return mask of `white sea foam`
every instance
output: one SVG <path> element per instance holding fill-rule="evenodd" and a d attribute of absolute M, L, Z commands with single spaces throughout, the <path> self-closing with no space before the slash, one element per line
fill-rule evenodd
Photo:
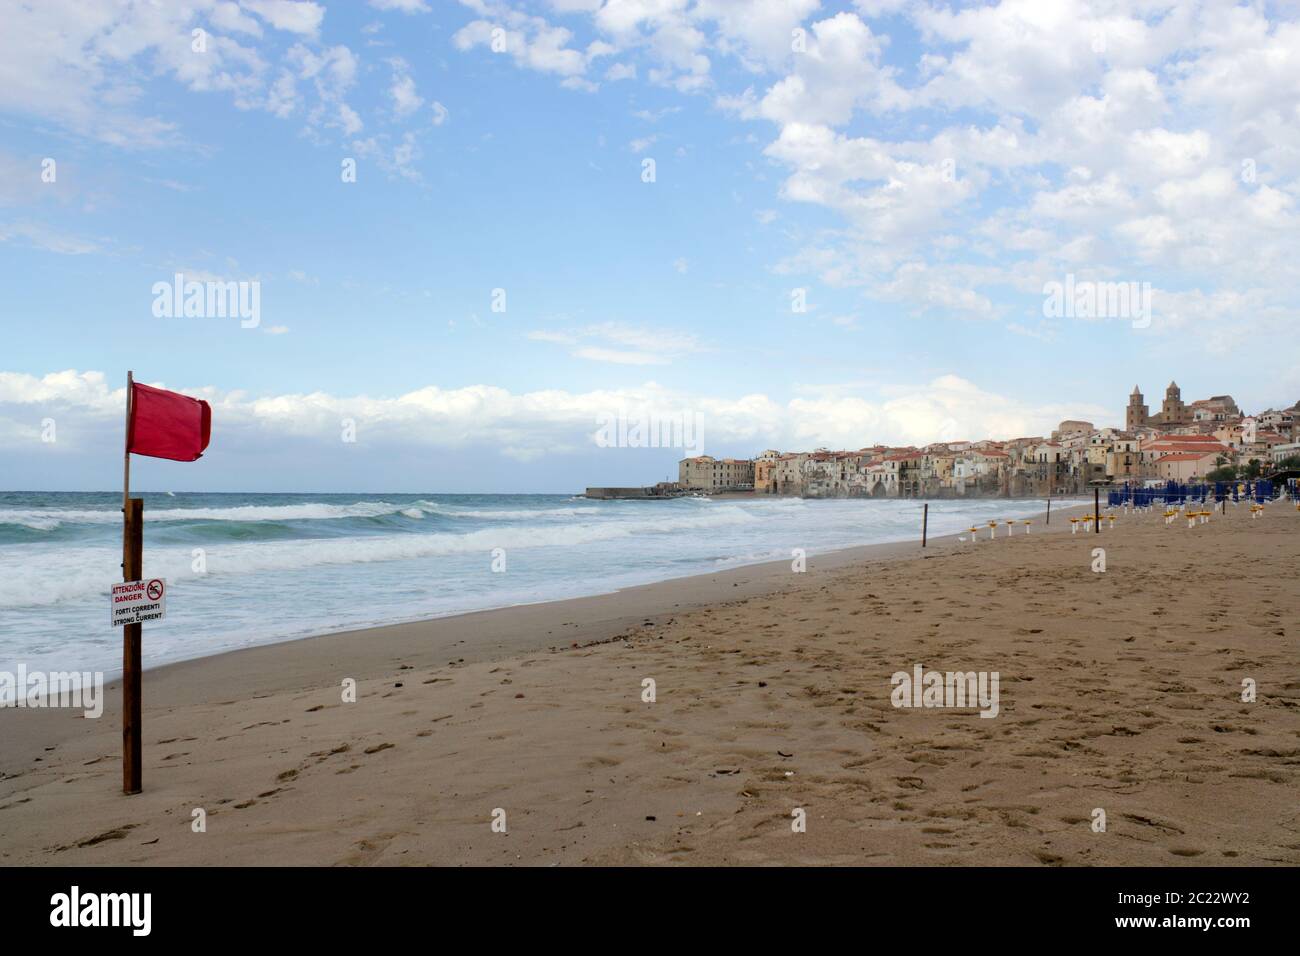
<path fill-rule="evenodd" d="M 705 514 L 684 516 L 671 523 L 647 519 L 540 525 L 510 525 L 462 533 L 397 534 L 329 539 L 221 543 L 205 548 L 205 577 L 259 574 L 332 565 L 345 565 L 408 560 L 480 552 L 487 555 L 492 549 L 574 548 L 614 539 L 716 529 L 752 523 L 758 519 L 742 509 L 732 507 Z M 120 563 L 120 551 L 112 547 L 79 546 L 42 551 L 0 550 L 0 608 L 44 606 L 106 593 Z M 192 551 L 187 547 L 147 547 L 144 568 L 145 577 L 164 577 L 172 581 L 196 576 L 192 570 Z"/>
<path fill-rule="evenodd" d="M 383 501 L 361 501 L 349 504 L 307 503 L 288 505 L 253 505 L 224 508 L 146 508 L 146 521 L 228 521 L 237 522 L 327 520 L 374 517 L 398 514 L 417 520 L 428 515 L 440 515 L 453 518 L 505 520 L 594 516 L 600 513 L 600 506 L 564 508 L 509 509 L 486 509 L 444 505 L 424 500 L 411 503 L 394 503 Z M 34 510 L 28 509 L 0 509 L 0 525 L 24 526 L 37 530 L 52 530 L 64 522 L 78 524 L 118 524 L 122 521 L 120 509 L 66 509 Z"/>
<path fill-rule="evenodd" d="M 511 519 L 523 519 L 586 516 L 607 516 L 608 512 L 601 512 L 601 505 L 595 504 L 588 507 L 520 509 L 482 509 L 443 505 L 421 500 L 415 503 L 417 507 L 426 513 L 458 518 Z"/>
<path fill-rule="evenodd" d="M 422 516 L 425 509 L 381 501 L 362 501 L 351 504 L 309 503 L 290 505 L 254 505 L 225 508 L 146 508 L 146 521 L 235 521 L 240 522 L 344 519 L 358 517 L 378 517 L 390 514 L 416 512 L 412 517 Z M 122 520 L 121 509 L 39 510 L 0 509 L 0 524 L 21 525 L 50 531 L 49 522 L 62 522 L 86 524 L 120 524 Z"/>
<path fill-rule="evenodd" d="M 7 524 L 42 531 L 53 531 L 62 525 L 62 520 L 48 513 L 31 511 L 19 512 L 10 512 L 0 511 L 0 525 Z"/>

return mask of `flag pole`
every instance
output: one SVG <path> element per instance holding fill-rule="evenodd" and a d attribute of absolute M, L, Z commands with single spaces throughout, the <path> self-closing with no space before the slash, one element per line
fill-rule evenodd
<path fill-rule="evenodd" d="M 141 624 L 135 623 L 123 626 L 122 727 L 123 751 L 123 792 L 128 795 L 142 792 L 141 692 Z M 122 569 L 124 583 L 142 578 L 143 500 L 129 497 L 130 459 L 133 401 L 133 372 L 128 370 L 124 446 L 124 477 L 123 508 L 124 524 Z"/>
<path fill-rule="evenodd" d="M 126 403 L 126 413 L 124 435 L 124 476 L 123 509 L 125 515 L 129 496 L 130 462 L 130 446 L 131 414 L 133 383 L 133 371 L 129 370 L 127 374 Z M 124 548 L 126 542 L 124 525 Z"/>

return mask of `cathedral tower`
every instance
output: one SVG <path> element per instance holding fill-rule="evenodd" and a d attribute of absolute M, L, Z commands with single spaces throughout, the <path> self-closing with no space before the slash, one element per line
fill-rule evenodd
<path fill-rule="evenodd" d="M 1126 431 L 1133 432 L 1138 428 L 1148 425 L 1149 411 L 1138 386 L 1135 386 L 1130 398 L 1126 413 Z"/>
<path fill-rule="evenodd" d="M 1177 383 L 1172 381 L 1167 389 L 1160 416 L 1161 425 L 1176 427 L 1189 423 L 1191 416 L 1181 399 L 1181 393 Z"/>

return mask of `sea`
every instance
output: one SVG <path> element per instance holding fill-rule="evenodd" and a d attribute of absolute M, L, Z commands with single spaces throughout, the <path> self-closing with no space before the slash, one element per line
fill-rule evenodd
<path fill-rule="evenodd" d="M 330 632 L 615 591 L 621 588 L 777 559 L 791 560 L 795 548 L 811 557 L 851 546 L 920 539 L 923 505 L 913 500 L 688 497 L 655 501 L 601 501 L 566 495 L 326 494 L 145 493 L 144 577 L 166 579 L 166 619 L 142 626 L 144 667 Z M 121 672 L 121 630 L 110 625 L 110 586 L 120 580 L 122 525 L 120 493 L 0 492 L 0 669 Z M 1042 515 L 1042 500 L 973 499 L 930 502 L 929 532 L 933 537 L 992 520 Z"/>

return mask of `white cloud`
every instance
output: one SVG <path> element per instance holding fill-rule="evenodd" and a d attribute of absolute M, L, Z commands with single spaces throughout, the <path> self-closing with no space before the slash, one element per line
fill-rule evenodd
<path fill-rule="evenodd" d="M 794 447 L 805 448 L 816 446 L 853 449 L 872 443 L 923 445 L 945 437 L 992 438 L 1008 439 L 1049 433 L 1064 418 L 1079 417 L 1106 421 L 1106 410 L 1088 405 L 1026 403 L 984 390 L 955 375 L 944 375 L 928 382 L 905 385 L 875 384 L 870 392 L 881 397 L 875 400 L 842 394 L 836 389 L 807 388 L 815 397 L 791 399 L 787 408 L 793 420 Z"/>
<path fill-rule="evenodd" d="M 880 242 L 892 242 L 927 235 L 942 224 L 947 214 L 975 193 L 974 180 L 952 176 L 946 160 L 920 162 L 894 155 L 909 149 L 863 137 L 848 138 L 826 126 L 789 122 L 778 137 L 764 152 L 793 170 L 782 189 L 785 199 L 828 206 L 847 216 L 865 234 Z"/>
<path fill-rule="evenodd" d="M 628 350 L 620 350 L 591 346 L 576 348 L 572 353 L 575 357 L 597 362 L 627 365 L 664 365 L 669 364 L 668 358 L 661 354 Z"/>
<path fill-rule="evenodd" d="M 269 23 L 275 28 L 308 36 L 315 36 L 318 32 L 325 13 L 324 7 L 316 3 L 303 0 L 242 0 L 242 5 Z"/>
<path fill-rule="evenodd" d="M 933 78 L 917 93 L 922 101 L 950 106 L 992 106 L 1025 115 L 1045 115 L 1061 101 L 1102 79 L 1108 57 L 1121 60 L 1129 49 L 1151 46 L 1143 20 L 1128 16 L 1102 17 L 1085 2 L 1066 0 L 1048 4 L 1005 0 L 997 5 L 955 10 L 922 4 L 916 8 L 915 21 L 928 39 L 958 46 L 956 53 L 936 58 Z M 1093 50 L 1100 37 L 1104 41 L 1105 54 Z"/>
<path fill-rule="evenodd" d="M 494 37 L 504 48 L 499 55 L 509 55 L 518 66 L 571 79 L 580 78 L 586 71 L 589 60 L 587 53 L 569 47 L 574 34 L 566 28 L 552 26 L 542 18 L 530 16 L 507 9 L 501 9 L 498 20 L 474 20 L 456 32 L 452 38 L 453 45 L 464 53 L 481 46 L 493 54 Z M 592 56 L 604 55 L 604 50 L 597 47 Z"/>
<path fill-rule="evenodd" d="M 422 183 L 423 179 L 415 164 L 422 158 L 423 153 L 418 144 L 416 133 L 408 130 L 395 140 L 386 133 L 360 140 L 352 140 L 351 147 L 358 156 L 373 161 L 383 171 L 391 177 L 400 177 L 414 183 Z"/>
<path fill-rule="evenodd" d="M 1008 438 L 1046 433 L 1065 417 L 1105 421 L 1108 412 L 1095 406 L 1027 404 L 983 389 L 955 375 L 945 375 L 928 382 L 904 385 L 876 382 L 849 389 L 820 385 L 806 386 L 789 402 L 778 402 L 759 392 L 730 397 L 669 389 L 652 382 L 613 389 L 576 392 L 555 388 L 517 394 L 485 383 L 452 389 L 428 386 L 395 396 L 337 395 L 321 392 L 256 396 L 175 382 L 147 382 L 206 399 L 213 405 L 213 443 L 210 455 L 234 453 L 222 449 L 254 449 L 292 438 L 318 442 L 322 448 L 337 449 L 339 420 L 353 418 L 371 448 L 495 446 L 512 449 L 515 457 L 528 460 L 594 443 L 595 421 L 629 408 L 669 417 L 684 412 L 697 416 L 711 446 L 801 448 L 820 446 L 855 449 L 876 443 L 921 445 L 938 439 L 940 431 L 954 430 L 968 437 Z M 27 423 L 48 414 L 60 422 L 60 434 L 109 434 L 122 415 L 125 387 L 110 386 L 102 373 L 67 370 L 39 377 L 24 373 L 0 372 L 0 447 L 22 448 L 39 439 Z"/>
<path fill-rule="evenodd" d="M 392 72 L 389 92 L 395 115 L 399 118 L 403 118 L 417 111 L 424 103 L 423 98 L 418 95 L 415 82 L 409 71 L 409 65 L 401 57 L 393 57 L 388 62 Z"/>
<path fill-rule="evenodd" d="M 215 4 L 209 16 L 211 24 L 219 30 L 240 32 L 259 37 L 263 35 L 262 26 L 254 19 L 244 14 L 239 5 L 231 0 L 227 0 Z"/>
<path fill-rule="evenodd" d="M 702 347 L 694 334 L 660 328 L 654 329 L 631 326 L 616 322 L 606 322 L 575 329 L 559 330 L 538 330 L 528 333 L 528 339 L 570 346 L 572 355 L 586 360 L 619 364 L 648 365 L 666 365 L 679 357 L 702 351 Z"/>
<path fill-rule="evenodd" d="M 890 278 L 879 283 L 871 292 L 875 297 L 901 303 L 914 315 L 929 313 L 953 317 L 990 318 L 995 316 L 996 310 L 992 302 L 973 288 L 970 279 L 970 270 L 962 267 L 935 268 L 924 262 L 908 262 L 899 267 Z"/>
<path fill-rule="evenodd" d="M 424 0 L 369 0 L 369 5 L 382 11 L 390 11 L 395 10 L 406 14 L 427 13 L 431 9 Z"/>
<path fill-rule="evenodd" d="M 296 45 L 281 53 L 276 32 L 284 32 L 314 43 L 324 15 L 323 5 L 287 0 L 249 0 L 241 6 L 228 0 L 178 0 L 168 3 L 37 3 L 10 12 L 0 36 L 0 112 L 33 116 L 84 137 L 128 149 L 171 148 L 181 143 L 187 114 L 179 111 L 175 120 L 152 114 L 160 110 L 150 86 L 172 82 L 191 92 L 227 94 L 238 110 L 264 110 L 284 118 L 304 106 L 296 87 L 306 48 Z M 339 66 L 345 47 L 320 52 Z M 195 51 L 192 30 L 203 29 L 203 50 Z"/>
<path fill-rule="evenodd" d="M 788 259 L 777 271 L 810 269 L 832 284 L 862 285 L 866 294 L 939 315 L 998 317 L 998 298 L 1069 270 L 1140 280 L 1160 278 L 1177 290 L 1235 304 L 1248 298 L 1272 314 L 1292 300 L 1300 278 L 1296 197 L 1300 195 L 1300 62 L 1285 53 L 1300 37 L 1294 22 L 1271 23 L 1258 9 L 1201 2 L 1172 8 L 1066 0 L 1051 4 L 1008 1 L 960 9 L 932 3 L 857 4 L 866 16 L 899 12 L 921 30 L 920 82 L 907 89 L 879 62 L 885 40 L 849 13 L 813 24 L 808 54 L 789 59 L 785 76 L 760 94 L 751 89 L 716 97 L 719 108 L 745 119 L 767 118 L 779 128 L 765 154 L 789 170 L 782 198 L 826 206 L 842 215 L 850 228 Z M 863 113 L 879 114 L 914 138 L 849 136 L 841 129 Z M 1244 316 L 1235 309 L 1218 321 L 1240 331 Z M 984 269 L 959 264 L 974 254 L 997 263 Z"/>
<path fill-rule="evenodd" d="M 104 249 L 103 243 L 99 240 L 72 235 L 40 223 L 23 221 L 7 223 L 0 222 L 0 242 L 18 241 L 31 247 L 54 253 L 68 255 L 80 255 L 99 252 Z"/>
<path fill-rule="evenodd" d="M 681 112 L 682 107 L 665 107 L 653 110 L 645 109 L 634 111 L 633 116 L 646 122 L 655 123 L 668 116 Z"/>
<path fill-rule="evenodd" d="M 793 30 L 820 7 L 820 0 L 699 0 L 691 11 L 696 18 L 715 21 L 718 32 L 718 47 L 721 53 L 737 56 L 745 66 L 753 70 L 779 66 L 792 55 Z"/>
<path fill-rule="evenodd" d="M 792 58 L 793 71 L 769 90 L 759 105 L 760 114 L 780 124 L 797 123 L 803 125 L 841 125 L 848 122 L 857 107 L 866 106 L 874 110 L 884 109 L 900 101 L 903 95 L 893 80 L 893 70 L 880 65 L 881 43 L 868 26 L 853 14 L 841 13 L 813 25 L 807 52 Z"/>
<path fill-rule="evenodd" d="M 286 102 L 283 116 L 297 108 L 296 80 L 300 79 L 311 82 L 318 102 L 307 114 L 307 129 L 313 133 L 320 129 L 338 129 L 344 137 L 355 136 L 364 126 L 361 116 L 343 99 L 356 85 L 359 63 L 355 54 L 346 46 L 338 45 L 315 51 L 300 43 L 288 49 L 285 58 L 286 70 L 277 83 L 275 94 Z"/>
<path fill-rule="evenodd" d="M 913 0 L 854 0 L 853 6 L 866 18 L 873 19 L 898 13 L 908 6 Z"/>
<path fill-rule="evenodd" d="M 339 103 L 338 108 L 338 124 L 342 130 L 344 136 L 354 136 L 362 130 L 364 125 L 357 113 L 345 103 Z"/>

